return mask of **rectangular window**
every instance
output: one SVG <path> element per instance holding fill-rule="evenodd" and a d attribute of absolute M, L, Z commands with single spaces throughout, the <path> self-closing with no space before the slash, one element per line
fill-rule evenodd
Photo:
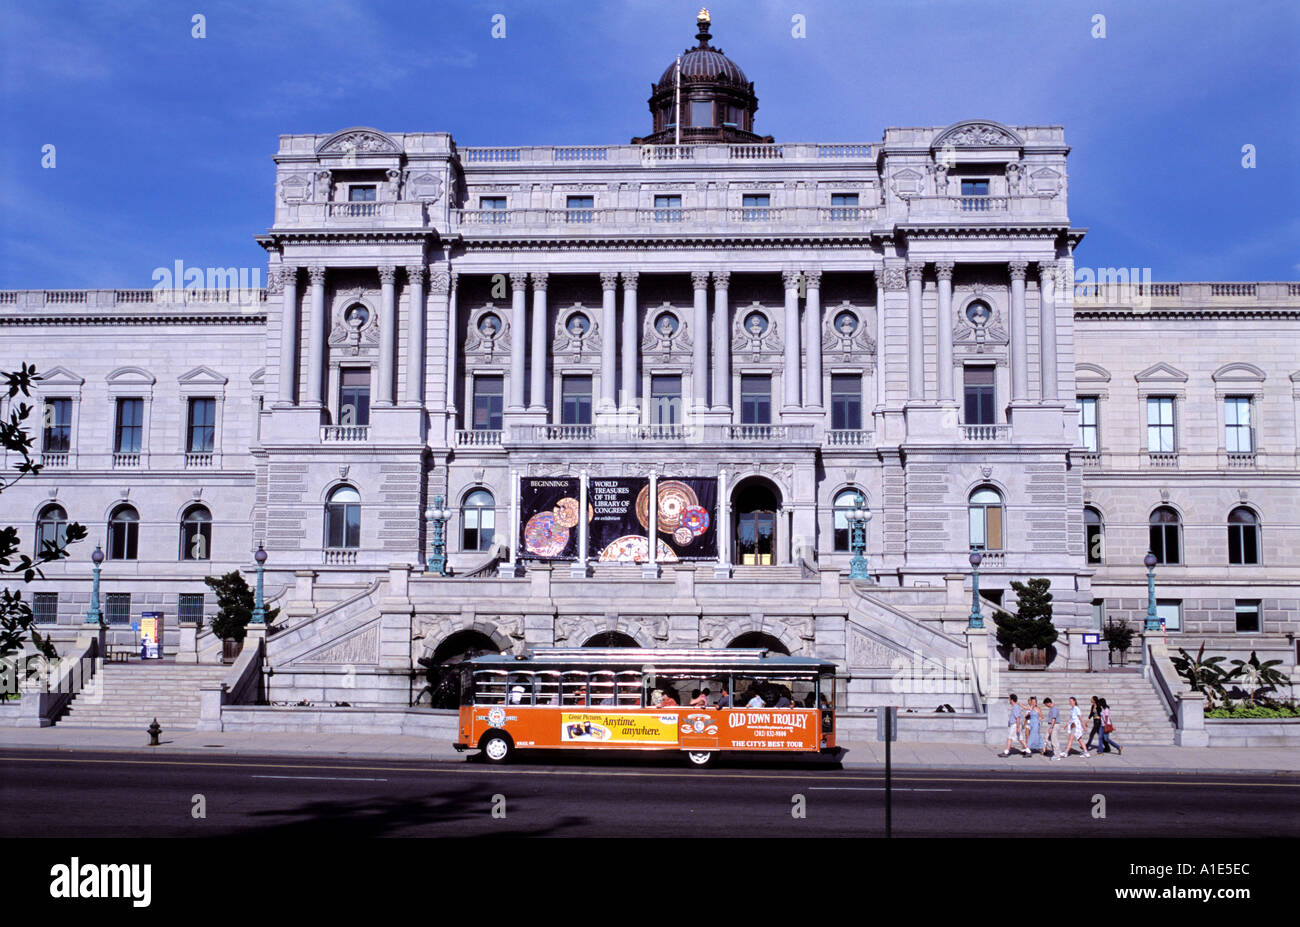
<path fill-rule="evenodd" d="M 749 221 L 762 221 L 769 219 L 770 194 L 744 194 L 742 198 L 742 219 Z"/>
<path fill-rule="evenodd" d="M 130 625 L 130 601 L 131 597 L 129 593 L 106 593 L 105 598 L 104 614 L 106 623 L 112 625 Z"/>
<path fill-rule="evenodd" d="M 1163 624 L 1166 631 L 1181 631 L 1181 600 L 1157 600 L 1156 607 L 1157 618 Z"/>
<path fill-rule="evenodd" d="M 970 178 L 961 180 L 961 195 L 965 197 L 980 196 L 989 196 L 989 180 L 982 178 Z"/>
<path fill-rule="evenodd" d="M 741 379 L 741 424 L 771 424 L 771 381 L 768 375 L 742 374 Z"/>
<path fill-rule="evenodd" d="M 56 624 L 58 617 L 58 593 L 46 592 L 38 592 L 33 594 L 32 610 L 35 621 L 39 624 Z"/>
<path fill-rule="evenodd" d="M 1152 453 L 1173 453 L 1175 449 L 1174 416 L 1174 397 L 1147 397 L 1147 423 L 1148 451 Z"/>
<path fill-rule="evenodd" d="M 589 223 L 594 221 L 594 196 L 578 196 L 572 195 L 567 197 L 566 202 L 566 222 L 576 222 Z"/>
<path fill-rule="evenodd" d="M 377 187 L 374 185 L 351 185 L 348 190 L 348 198 L 349 202 L 375 202 L 377 198 Z"/>
<path fill-rule="evenodd" d="M 965 425 L 990 425 L 995 423 L 995 368 L 991 366 L 969 366 L 964 368 Z"/>
<path fill-rule="evenodd" d="M 682 221 L 682 215 L 681 209 L 682 201 L 681 195 L 655 195 L 654 200 L 654 221 Z"/>
<path fill-rule="evenodd" d="M 345 426 L 368 426 L 370 405 L 370 368 L 342 368 L 340 372 L 339 424 Z"/>
<path fill-rule="evenodd" d="M 831 195 L 831 219 L 839 221 L 857 219 L 859 215 L 859 195 L 855 193 L 836 193 Z"/>
<path fill-rule="evenodd" d="M 592 376 L 564 376 L 562 380 L 562 394 L 561 425 L 590 425 L 592 421 Z"/>
<path fill-rule="evenodd" d="M 673 425 L 680 424 L 682 420 L 681 410 L 682 400 L 682 379 L 680 375 L 651 375 L 651 423 L 657 425 Z"/>
<path fill-rule="evenodd" d="M 479 201 L 479 208 L 482 210 L 505 210 L 507 207 L 507 198 L 503 196 L 482 196 Z"/>
<path fill-rule="evenodd" d="M 690 109 L 691 125 L 698 127 L 710 127 L 714 125 L 713 105 L 712 101 L 700 101 L 696 100 L 691 102 Z"/>
<path fill-rule="evenodd" d="M 860 430 L 862 426 L 862 402 L 861 397 L 862 379 L 860 375 L 852 374 L 831 374 L 831 426 L 833 430 Z"/>
<path fill-rule="evenodd" d="M 743 111 L 740 107 L 732 105 L 725 105 L 724 109 L 725 113 L 724 126 L 739 127 L 743 118 Z"/>
<path fill-rule="evenodd" d="M 214 398 L 189 398 L 187 453 L 212 453 L 214 448 L 215 432 L 215 409 L 216 403 Z"/>
<path fill-rule="evenodd" d="M 115 454 L 140 453 L 142 448 L 143 418 L 143 398 L 118 398 L 116 404 Z"/>
<path fill-rule="evenodd" d="M 1077 401 L 1080 407 L 1080 414 L 1078 430 L 1078 439 L 1081 446 L 1091 453 L 1099 453 L 1099 435 L 1097 415 L 1098 403 L 1097 397 L 1078 397 Z"/>
<path fill-rule="evenodd" d="M 70 449 L 72 402 L 69 398 L 52 398 L 46 400 L 43 424 L 42 451 L 47 454 L 58 453 L 68 453 Z"/>
<path fill-rule="evenodd" d="M 498 431 L 502 430 L 503 394 L 503 377 L 484 376 L 474 378 L 474 396 L 472 429 Z"/>
<path fill-rule="evenodd" d="M 1254 451 L 1251 411 L 1252 397 L 1226 397 L 1224 406 L 1226 431 L 1225 446 L 1228 453 L 1250 453 Z"/>
<path fill-rule="evenodd" d="M 181 593 L 179 597 L 178 614 L 178 622 L 202 624 L 204 617 L 204 593 Z"/>
<path fill-rule="evenodd" d="M 1100 630 L 1104 627 L 1105 619 L 1105 603 L 1104 599 L 1093 599 L 1091 603 L 1092 609 L 1092 629 Z"/>
<path fill-rule="evenodd" d="M 1261 602 L 1257 600 L 1235 600 L 1235 611 L 1236 631 L 1240 633 L 1256 633 L 1261 631 Z"/>

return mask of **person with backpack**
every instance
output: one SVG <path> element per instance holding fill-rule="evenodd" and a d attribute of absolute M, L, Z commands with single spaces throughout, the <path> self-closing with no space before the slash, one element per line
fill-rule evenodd
<path fill-rule="evenodd" d="M 1100 744 L 1108 750 L 1112 745 L 1118 754 L 1122 756 L 1122 747 L 1110 735 L 1115 729 L 1113 725 L 1107 701 L 1102 697 L 1098 702 L 1100 709 Z"/>

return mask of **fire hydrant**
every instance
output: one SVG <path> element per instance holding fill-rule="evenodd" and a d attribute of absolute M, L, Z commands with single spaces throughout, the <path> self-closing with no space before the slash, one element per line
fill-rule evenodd
<path fill-rule="evenodd" d="M 155 746 L 160 745 L 159 737 L 162 731 L 162 729 L 156 717 L 146 731 L 150 734 L 150 746 Z"/>

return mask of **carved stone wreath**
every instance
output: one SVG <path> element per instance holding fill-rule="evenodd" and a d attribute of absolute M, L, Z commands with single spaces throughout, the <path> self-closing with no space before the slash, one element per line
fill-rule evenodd
<path fill-rule="evenodd" d="M 846 299 L 840 305 L 826 307 L 824 311 L 822 347 L 823 353 L 829 356 L 839 355 L 838 359 L 847 361 L 864 353 L 874 355 L 876 351 L 876 342 L 869 334 L 868 313 L 865 309 L 853 305 Z M 857 320 L 856 328 L 846 334 L 839 326 L 840 317 L 847 312 L 852 314 Z"/>
<path fill-rule="evenodd" d="M 334 310 L 332 314 L 333 324 L 328 340 L 330 346 L 340 346 L 351 344 L 351 353 L 355 355 L 360 353 L 363 344 L 369 347 L 377 345 L 379 341 L 379 321 L 377 309 L 364 294 L 363 289 L 355 288 L 336 295 Z M 363 323 L 357 324 L 349 318 L 352 306 L 362 306 L 367 314 Z"/>
<path fill-rule="evenodd" d="M 471 311 L 468 319 L 464 353 L 482 358 L 489 363 L 498 360 L 503 362 L 508 361 L 511 337 L 509 316 L 491 302 Z M 483 331 L 483 318 L 490 315 L 497 319 L 499 327 L 491 338 Z"/>
<path fill-rule="evenodd" d="M 783 350 L 783 343 L 773 310 L 754 300 L 749 306 L 737 306 L 733 313 L 732 330 L 732 347 L 735 352 L 749 352 L 754 359 L 763 354 L 780 354 Z M 746 328 L 746 320 L 756 312 L 760 314 L 767 320 L 767 327 L 762 333 L 757 335 Z"/>
<path fill-rule="evenodd" d="M 584 355 L 598 353 L 601 347 L 600 326 L 592 309 L 579 302 L 558 311 L 555 323 L 553 346 L 553 353 L 557 355 L 573 355 L 580 358 Z M 580 334 L 576 334 L 570 327 L 570 322 L 575 315 L 583 315 L 588 323 L 587 329 Z"/>
<path fill-rule="evenodd" d="M 643 353 L 668 357 L 674 354 L 690 354 L 693 344 L 689 324 L 680 309 L 666 301 L 657 307 L 648 307 L 644 319 L 641 346 Z M 675 325 L 670 333 L 659 329 L 660 319 L 665 316 L 671 317 Z"/>

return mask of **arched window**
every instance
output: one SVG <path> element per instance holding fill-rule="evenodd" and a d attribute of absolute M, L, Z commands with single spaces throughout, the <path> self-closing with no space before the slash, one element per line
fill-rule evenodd
<path fill-rule="evenodd" d="M 208 509 L 200 505 L 194 505 L 187 509 L 182 517 L 181 528 L 181 544 L 180 559 L 185 560 L 211 560 L 211 530 L 212 518 Z"/>
<path fill-rule="evenodd" d="M 1103 562 L 1103 523 L 1099 511 L 1092 507 L 1085 507 L 1084 512 L 1086 562 L 1092 564 L 1099 564 Z"/>
<path fill-rule="evenodd" d="M 139 515 L 131 505 L 122 505 L 113 510 L 108 524 L 108 543 L 107 558 L 113 560 L 137 560 L 138 548 Z"/>
<path fill-rule="evenodd" d="M 1232 509 L 1228 517 L 1228 543 L 1230 564 L 1259 564 L 1260 542 L 1258 518 L 1251 509 L 1243 506 Z"/>
<path fill-rule="evenodd" d="M 833 504 L 833 539 L 835 552 L 851 552 L 851 513 L 857 502 L 858 490 L 848 489 L 838 494 L 835 498 Z"/>
<path fill-rule="evenodd" d="M 1181 545 L 1180 541 L 1181 519 L 1175 510 L 1167 506 L 1162 506 L 1155 509 L 1150 516 L 1150 549 L 1159 564 L 1181 564 Z"/>
<path fill-rule="evenodd" d="M 984 550 L 1002 550 L 1004 546 L 1004 517 L 1002 496 L 996 489 L 986 486 L 976 489 L 971 495 L 969 501 L 969 528 L 970 546 Z"/>
<path fill-rule="evenodd" d="M 343 485 L 332 491 L 326 504 L 326 547 L 333 549 L 355 549 L 360 547 L 360 497 L 358 491 L 351 486 Z"/>
<path fill-rule="evenodd" d="M 63 508 L 55 504 L 51 504 L 42 509 L 38 516 L 36 528 L 36 555 L 39 556 L 47 543 L 62 546 L 66 543 L 67 515 Z"/>
<path fill-rule="evenodd" d="M 480 489 L 470 493 L 463 502 L 461 515 L 463 551 L 486 551 L 491 549 L 495 536 L 495 501 L 491 493 Z"/>

